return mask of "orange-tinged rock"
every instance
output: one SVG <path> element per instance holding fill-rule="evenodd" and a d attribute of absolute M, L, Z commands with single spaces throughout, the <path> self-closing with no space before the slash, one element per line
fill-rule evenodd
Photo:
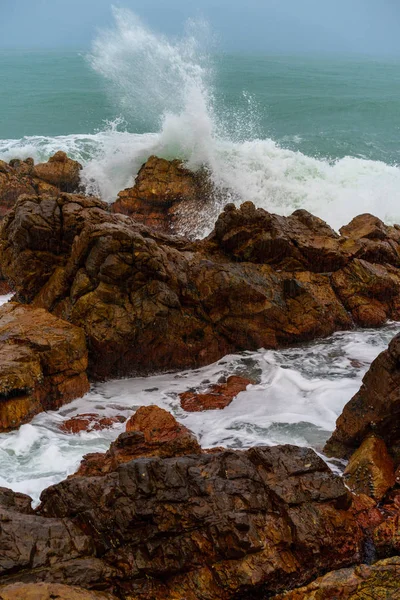
<path fill-rule="evenodd" d="M 55 583 L 41 583 L 16 583 L 0 586 L 0 596 L 1 600 L 117 600 L 117 598 L 111 594 L 90 590 L 86 590 L 82 588 Z"/>
<path fill-rule="evenodd" d="M 193 229 L 199 226 L 200 214 L 207 202 L 211 206 L 211 183 L 205 172 L 196 173 L 186 168 L 181 160 L 169 161 L 152 155 L 139 171 L 135 181 L 135 185 L 120 192 L 116 201 L 111 208 L 112 212 L 128 215 L 150 227 L 166 232 L 173 231 L 177 224 L 177 213 L 181 204 L 184 206 L 179 225 L 179 230 L 186 229 L 185 233 L 190 234 L 191 224 Z M 185 218 L 188 222 L 184 225 Z"/>
<path fill-rule="evenodd" d="M 64 192 L 74 192 L 78 188 L 80 180 L 80 173 L 82 166 L 78 162 L 68 158 L 65 152 L 59 151 L 52 156 L 48 162 L 39 164 L 34 167 L 34 176 L 41 180 L 58 188 Z"/>
<path fill-rule="evenodd" d="M 324 451 L 327 455 L 348 458 L 362 443 L 369 433 L 373 433 L 382 438 L 391 454 L 396 456 L 396 448 L 400 442 L 400 431 L 398 414 L 400 414 L 400 399 L 398 391 L 400 384 L 400 334 L 393 338 L 386 350 L 379 355 L 372 363 L 364 377 L 361 388 L 345 406 L 337 421 L 335 430 L 325 446 Z"/>
<path fill-rule="evenodd" d="M 304 587 L 274 596 L 272 600 L 394 600 L 400 600 L 400 592 L 399 578 L 400 570 L 400 556 L 380 561 L 372 565 L 362 565 L 331 572 L 316 580 Z"/>
<path fill-rule="evenodd" d="M 43 309 L 39 309 L 13 302 L 0 306 L 0 431 L 12 429 L 29 420 L 39 412 L 58 408 L 63 404 L 81 396 L 90 389 L 86 374 L 87 362 L 87 351 L 84 333 L 81 329 L 55 317 Z"/>
<path fill-rule="evenodd" d="M 93 476 L 102 475 L 116 470 L 119 465 L 140 457 L 150 457 L 154 456 L 167 457 L 173 457 L 201 453 L 201 448 L 194 434 L 184 426 L 178 423 L 170 413 L 156 406 L 140 407 L 137 412 L 127 421 L 125 433 L 121 434 L 106 453 L 94 453 L 86 455 L 83 459 L 77 473 L 72 476 Z"/>
<path fill-rule="evenodd" d="M 247 386 L 254 383 L 252 380 L 238 376 L 230 376 L 225 383 L 211 385 L 206 393 L 185 392 L 180 395 L 181 407 L 188 412 L 194 412 L 206 410 L 211 410 L 222 409 L 229 405 L 239 393 L 246 390 Z"/>
<path fill-rule="evenodd" d="M 374 435 L 369 435 L 351 457 L 345 470 L 344 475 L 347 484 L 352 491 L 370 496 L 376 500 L 381 500 L 389 489 L 395 484 L 394 462 L 388 452 L 385 442 L 380 438 Z"/>
<path fill-rule="evenodd" d="M 87 413 L 85 414 L 77 415 L 63 422 L 59 427 L 62 431 L 75 434 L 84 431 L 98 431 L 104 429 L 112 428 L 116 424 L 126 422 L 126 417 L 119 415 L 112 417 L 103 417 L 98 414 L 92 413 Z"/>

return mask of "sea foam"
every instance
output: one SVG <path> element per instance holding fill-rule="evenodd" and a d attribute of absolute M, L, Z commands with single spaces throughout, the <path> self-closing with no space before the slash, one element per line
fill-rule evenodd
<path fill-rule="evenodd" d="M 223 203 L 229 200 L 238 204 L 248 199 L 269 211 L 287 215 L 301 207 L 321 217 L 337 229 L 359 213 L 371 212 L 389 223 L 400 222 L 400 169 L 395 165 L 353 157 L 334 160 L 312 157 L 286 148 L 271 139 L 260 139 L 257 123 L 257 102 L 243 89 L 247 101 L 244 109 L 235 110 L 216 99 L 217 71 L 213 64 L 210 48 L 210 35 L 204 23 L 191 23 L 182 39 L 170 40 L 150 30 L 128 9 L 114 9 L 114 27 L 99 33 L 87 58 L 89 64 L 107 81 L 107 89 L 122 116 L 96 133 L 50 137 L 39 136 L 0 141 L 0 159 L 32 156 L 36 161 L 45 160 L 60 148 L 84 165 L 82 177 L 88 192 L 99 195 L 108 202 L 113 202 L 120 190 L 132 185 L 139 168 L 151 154 L 169 158 L 182 158 L 193 171 L 206 165 L 218 191 L 199 220 L 198 236 L 204 235 L 211 230 Z M 124 117 L 128 120 L 132 112 L 145 133 L 133 133 L 124 130 Z M 229 192 L 219 196 L 218 188 Z"/>

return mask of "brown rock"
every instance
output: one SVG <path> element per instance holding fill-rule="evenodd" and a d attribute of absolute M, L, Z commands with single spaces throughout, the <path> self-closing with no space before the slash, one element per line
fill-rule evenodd
<path fill-rule="evenodd" d="M 396 241 L 400 241 L 400 232 L 396 228 L 387 226 L 378 218 L 370 214 L 367 213 L 356 216 L 348 225 L 342 227 L 340 230 L 342 236 L 354 239 L 359 239 L 382 240 L 393 239 Z"/>
<path fill-rule="evenodd" d="M 215 226 L 215 236 L 220 246 L 238 260 L 274 265 L 277 268 L 290 271 L 294 270 L 320 272 L 333 271 L 343 266 L 360 251 L 361 245 L 354 241 L 342 239 L 323 221 L 304 210 L 298 210 L 288 217 L 283 217 L 268 213 L 262 209 L 256 209 L 252 202 L 246 202 L 237 210 L 234 205 L 228 205 L 218 219 Z"/>
<path fill-rule="evenodd" d="M 211 385 L 207 392 L 201 394 L 189 391 L 180 394 L 181 405 L 183 409 L 189 412 L 208 410 L 222 409 L 229 405 L 239 393 L 246 390 L 247 386 L 253 384 L 253 381 L 240 376 L 230 376 L 225 383 Z"/>
<path fill-rule="evenodd" d="M 336 423 L 336 429 L 324 448 L 324 452 L 331 456 L 348 457 L 357 449 L 365 438 L 371 432 L 381 436 L 390 452 L 400 441 L 400 398 L 398 392 L 400 385 L 400 334 L 391 341 L 387 350 L 383 352 L 377 357 L 364 377 L 362 386 L 355 396 L 347 403 Z"/>
<path fill-rule="evenodd" d="M 307 272 L 285 273 L 265 264 L 241 263 L 222 252 L 214 239 L 190 244 L 180 238 L 158 234 L 122 215 L 108 213 L 104 204 L 95 199 L 63 194 L 56 198 L 29 197 L 19 201 L 8 217 L 1 232 L 2 268 L 21 301 L 34 303 L 83 328 L 89 341 L 91 375 L 98 378 L 200 366 L 212 362 L 229 353 L 247 349 L 270 348 L 311 339 L 353 326 L 350 317 L 333 292 L 328 275 Z"/>
<path fill-rule="evenodd" d="M 210 196 L 212 192 L 211 184 L 206 173 L 202 171 L 195 173 L 185 168 L 183 162 L 179 160 L 169 161 L 152 155 L 140 170 L 136 178 L 134 187 L 125 189 L 118 194 L 118 198 L 111 208 L 112 212 L 125 214 L 146 225 L 164 232 L 170 232 L 176 229 L 180 204 L 185 207 L 179 223 L 179 230 L 185 229 L 185 233 L 190 234 L 191 224 L 199 227 L 199 217 L 206 203 L 210 204 Z"/>
<path fill-rule="evenodd" d="M 54 409 L 86 393 L 90 389 L 85 371 L 87 366 L 87 352 L 84 334 L 82 330 L 53 316 L 44 310 L 10 302 L 0 307 L 0 431 L 12 429 L 29 420 L 38 412 Z"/>
<path fill-rule="evenodd" d="M 336 600 L 340 599 L 347 600 L 400 600 L 399 576 L 400 570 L 400 556 L 384 560 L 380 561 L 373 565 L 363 565 L 331 572 L 316 580 L 307 586 L 273 597 L 273 600 Z"/>
<path fill-rule="evenodd" d="M 173 457 L 200 453 L 201 449 L 194 435 L 185 427 L 179 424 L 170 413 L 156 406 L 140 407 L 137 412 L 128 420 L 126 427 L 126 433 L 120 435 L 105 454 L 99 453 L 88 454 L 84 458 L 77 473 L 73 476 L 91 476 L 103 475 L 117 469 L 119 465 L 140 457 Z"/>
<path fill-rule="evenodd" d="M 83 167 L 78 162 L 68 158 L 65 152 L 59 151 L 52 156 L 47 163 L 42 163 L 35 166 L 33 172 L 35 177 L 58 188 L 64 192 L 75 192 L 79 186 L 80 180 L 80 171 Z"/>
<path fill-rule="evenodd" d="M 145 600 L 159 599 L 223 600 L 267 596 L 291 586 L 301 584 L 328 568 L 338 568 L 360 560 L 363 546 L 361 530 L 348 507 L 351 500 L 340 478 L 333 475 L 322 460 L 310 449 L 283 446 L 272 448 L 257 448 L 243 452 L 226 451 L 214 454 L 200 454 L 175 458 L 146 458 L 129 461 L 103 477 L 74 477 L 45 491 L 37 516 L 67 525 L 72 521 L 92 541 L 98 560 L 115 573 L 112 580 L 114 594 Z M 25 569 L 25 581 L 39 581 L 43 574 Z M 78 573 L 71 569 L 65 582 L 74 585 Z M 46 569 L 46 581 L 54 581 L 54 566 Z M 110 579 L 103 577 L 104 589 L 109 589 Z M 14 568 L 13 577 L 18 577 L 18 569 Z"/>
<path fill-rule="evenodd" d="M 352 491 L 368 495 L 377 500 L 381 500 L 389 489 L 394 486 L 395 482 L 394 465 L 393 460 L 388 452 L 384 441 L 380 438 L 372 434 L 367 437 L 353 455 L 352 455 L 344 473 L 347 484 Z"/>
<path fill-rule="evenodd" d="M 389 265 L 372 264 L 364 260 L 355 259 L 345 268 L 334 273 L 331 279 L 334 290 L 344 305 L 351 313 L 356 324 L 365 327 L 375 327 L 383 325 L 387 318 L 400 319 L 400 273 L 398 269 Z"/>
<path fill-rule="evenodd" d="M 33 584 L 17 583 L 9 585 L 0 586 L 0 600 L 117 600 L 117 598 L 111 594 L 86 590 L 73 586 L 68 586 L 60 584 L 37 583 Z"/>
<path fill-rule="evenodd" d="M 101 417 L 99 414 L 88 413 L 75 416 L 63 422 L 58 428 L 65 432 L 76 434 L 83 431 L 98 431 L 103 429 L 112 428 L 115 423 L 122 423 L 126 421 L 125 417 L 120 415 L 113 417 Z"/>

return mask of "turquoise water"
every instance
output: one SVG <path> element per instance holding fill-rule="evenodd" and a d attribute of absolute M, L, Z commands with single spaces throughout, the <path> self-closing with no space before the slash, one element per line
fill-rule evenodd
<path fill-rule="evenodd" d="M 212 57 L 214 88 L 217 112 L 222 119 L 225 112 L 246 108 L 250 96 L 253 103 L 253 117 L 256 122 L 238 132 L 232 127 L 230 133 L 244 141 L 247 132 L 252 137 L 271 138 L 282 145 L 314 157 L 342 158 L 347 155 L 385 161 L 389 164 L 397 164 L 400 160 L 399 134 L 400 130 L 400 61 L 383 62 L 370 59 L 336 58 L 218 55 Z M 126 121 L 125 128 L 132 133 L 144 133 L 158 130 L 160 123 L 142 114 L 135 117 L 135 105 L 125 111 L 110 98 L 104 79 L 93 70 L 83 52 L 41 52 L 1 51 L 0 56 L 0 76 L 3 84 L 0 90 L 0 137 L 13 139 L 36 135 L 51 136 L 94 133 L 103 129 L 105 123 L 122 116 Z"/>
<path fill-rule="evenodd" d="M 231 55 L 207 51 L 196 35 L 196 27 L 186 38 L 169 40 L 145 28 L 130 11 L 115 9 L 115 22 L 108 31 L 99 34 L 89 52 L 0 52 L 0 159 L 33 157 L 37 161 L 45 160 L 60 148 L 83 164 L 82 179 L 88 191 L 112 203 L 120 190 L 131 185 L 140 166 L 152 154 L 185 160 L 189 168 L 208 167 L 217 192 L 203 215 L 199 215 L 197 234 L 204 235 L 211 229 L 226 197 L 237 204 L 247 199 L 272 212 L 287 214 L 298 208 L 306 208 L 338 228 L 359 213 L 370 212 L 391 223 L 400 221 L 400 146 L 398 142 L 400 126 L 400 61 L 347 57 L 295 57 Z"/>

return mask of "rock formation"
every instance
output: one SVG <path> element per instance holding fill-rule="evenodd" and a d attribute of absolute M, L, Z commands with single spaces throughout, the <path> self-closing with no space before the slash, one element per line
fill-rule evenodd
<path fill-rule="evenodd" d="M 0 219 L 14 206 L 17 199 L 23 195 L 41 194 L 46 195 L 58 195 L 60 191 L 72 192 L 78 189 L 80 181 L 80 171 L 82 167 L 79 163 L 68 158 L 66 154 L 60 151 L 50 158 L 48 162 L 35 165 L 33 159 L 29 158 L 25 160 L 14 159 L 8 164 L 0 159 Z"/>
<path fill-rule="evenodd" d="M 86 374 L 87 362 L 87 349 L 83 330 L 50 314 L 46 310 L 21 305 L 13 302 L 3 305 L 0 310 L 0 431 L 12 429 L 29 420 L 39 412 L 58 408 L 63 404 L 81 396 L 90 389 Z"/>
<path fill-rule="evenodd" d="M 365 438 L 371 433 L 380 436 L 385 443 L 389 451 L 396 460 L 396 464 L 400 464 L 400 335 L 397 335 L 390 343 L 387 350 L 381 353 L 373 362 L 363 379 L 363 383 L 360 389 L 356 394 L 346 405 L 336 423 L 336 429 L 327 443 L 324 450 L 328 455 L 348 458 L 362 443 Z"/>
<path fill-rule="evenodd" d="M 230 204 L 219 218 L 213 233 L 207 240 L 191 243 L 184 239 L 155 232 L 123 215 L 109 213 L 105 204 L 95 199 L 76 195 L 60 194 L 56 197 L 31 196 L 20 199 L 5 220 L 0 236 L 2 269 L 21 301 L 40 306 L 84 329 L 88 340 L 90 375 L 98 378 L 200 366 L 214 361 L 231 352 L 262 347 L 272 348 L 314 339 L 354 325 L 380 324 L 386 318 L 400 318 L 400 274 L 395 266 L 369 263 L 361 257 L 371 240 L 340 238 L 322 221 L 301 210 L 286 218 L 274 216 L 246 202 L 239 210 Z"/>
<path fill-rule="evenodd" d="M 169 161 L 152 155 L 141 168 L 135 180 L 135 185 L 120 192 L 116 201 L 111 207 L 112 212 L 124 214 L 132 217 L 137 221 L 157 230 L 169 233 L 176 231 L 190 235 L 200 224 L 201 215 L 208 206 L 208 211 L 212 210 L 212 204 L 213 188 L 208 175 L 203 169 L 196 173 L 187 169 L 180 160 Z"/>
<path fill-rule="evenodd" d="M 363 534 L 351 509 L 351 497 L 340 478 L 332 474 L 324 462 L 310 449 L 284 446 L 166 458 L 154 457 L 139 458 L 123 464 L 105 475 L 92 477 L 76 476 L 49 488 L 42 495 L 42 502 L 35 514 L 29 507 L 29 497 L 9 492 L 0 493 L 0 545 L 2 552 L 0 563 L 0 582 L 4 585 L 22 581 L 26 583 L 59 583 L 106 591 L 124 599 L 147 600 L 153 599 L 217 600 L 262 598 L 280 590 L 300 585 L 329 569 L 341 568 L 361 561 L 364 547 Z"/>
<path fill-rule="evenodd" d="M 400 600 L 399 576 L 400 572 L 400 557 L 395 557 L 378 562 L 372 566 L 364 565 L 332 572 L 318 579 L 307 586 L 276 596 L 271 600 L 335 600 L 339 599 L 344 600 Z"/>
<path fill-rule="evenodd" d="M 230 376 L 225 383 L 212 384 L 204 393 L 197 393 L 192 391 L 188 391 L 180 394 L 180 400 L 182 408 L 189 412 L 208 410 L 222 409 L 229 405 L 240 392 L 245 391 L 248 386 L 254 383 L 253 381 L 243 377 L 237 376 Z"/>

